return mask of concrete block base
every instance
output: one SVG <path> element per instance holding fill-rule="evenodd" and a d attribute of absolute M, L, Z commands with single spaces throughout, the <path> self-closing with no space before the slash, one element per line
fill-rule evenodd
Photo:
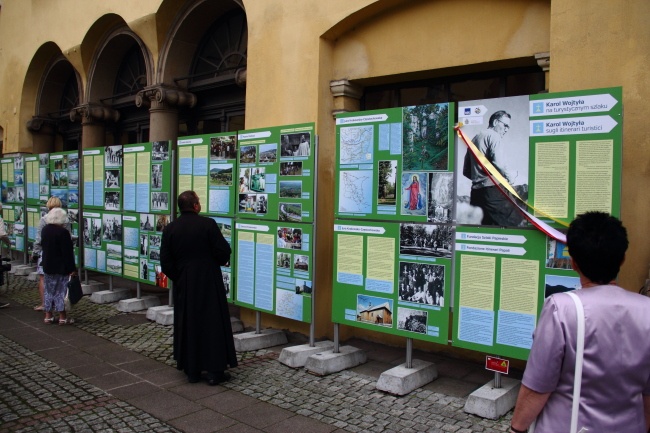
<path fill-rule="evenodd" d="M 238 333 L 243 331 L 244 329 L 243 323 L 240 319 L 231 316 L 230 318 L 232 330 L 233 333 Z"/>
<path fill-rule="evenodd" d="M 118 288 L 111 291 L 109 290 L 100 291 L 93 293 L 90 297 L 90 301 L 94 303 L 101 304 L 111 303 L 116 302 L 123 299 L 129 299 L 132 295 L 132 290 L 125 288 Z"/>
<path fill-rule="evenodd" d="M 28 280 L 31 281 L 37 281 L 40 279 L 40 275 L 37 272 L 33 271 L 35 272 L 31 272 L 28 276 Z"/>
<path fill-rule="evenodd" d="M 266 329 L 259 334 L 252 332 L 241 333 L 234 336 L 235 350 L 238 352 L 250 351 L 286 344 L 288 341 L 284 332 L 280 330 Z"/>
<path fill-rule="evenodd" d="M 492 381 L 478 389 L 469 395 L 464 408 L 465 412 L 489 419 L 497 419 L 509 412 L 515 405 L 520 387 L 520 381 L 502 376 L 501 381 L 502 387 L 497 389 L 493 387 Z"/>
<path fill-rule="evenodd" d="M 299 368 L 304 367 L 309 357 L 314 354 L 333 349 L 334 345 L 333 341 L 323 341 L 319 342 L 316 342 L 314 347 L 311 347 L 307 344 L 284 348 L 279 357 L 280 362 L 292 368 Z"/>
<path fill-rule="evenodd" d="M 22 260 L 11 260 L 13 261 L 9 262 L 11 265 L 11 270 L 7 272 L 10 274 L 16 274 L 17 269 L 20 267 L 26 266 Z"/>
<path fill-rule="evenodd" d="M 105 284 L 101 282 L 93 280 L 89 280 L 87 284 L 83 283 L 81 284 L 83 293 L 85 295 L 90 295 L 96 292 L 100 291 L 105 290 Z"/>
<path fill-rule="evenodd" d="M 141 311 L 153 307 L 160 305 L 160 299 L 156 296 L 142 296 L 139 300 L 138 298 L 124 299 L 119 301 L 117 307 L 118 311 L 124 312 L 128 312 Z"/>
<path fill-rule="evenodd" d="M 157 315 L 162 312 L 167 311 L 173 311 L 173 307 L 165 305 L 166 306 L 154 306 L 148 309 L 146 314 L 146 318 L 151 321 L 156 321 Z"/>
<path fill-rule="evenodd" d="M 394 395 L 405 395 L 418 388 L 425 385 L 437 378 L 438 374 L 435 364 L 425 361 L 413 359 L 411 368 L 407 368 L 405 363 L 383 372 L 378 380 L 376 387 L 379 390 L 387 392 Z"/>
<path fill-rule="evenodd" d="M 315 354 L 309 357 L 305 365 L 306 370 L 314 374 L 322 376 L 334 373 L 357 366 L 366 362 L 367 358 L 366 353 L 362 350 L 352 346 L 341 346 L 338 353 L 334 353 L 333 350 L 329 350 Z"/>
<path fill-rule="evenodd" d="M 12 265 L 12 270 L 15 269 L 15 275 L 20 276 L 27 276 L 31 273 L 36 271 L 36 266 L 30 265 L 19 265 L 14 268 Z"/>
<path fill-rule="evenodd" d="M 159 312 L 156 316 L 156 322 L 159 324 L 167 326 L 175 324 L 174 323 L 174 314 L 173 307 L 172 309 Z"/>

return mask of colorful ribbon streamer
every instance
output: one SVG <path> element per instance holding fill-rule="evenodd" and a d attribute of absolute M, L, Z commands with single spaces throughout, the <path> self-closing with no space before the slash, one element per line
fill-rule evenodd
<path fill-rule="evenodd" d="M 568 224 L 554 218 L 524 201 L 510 184 L 474 144 L 461 130 L 462 123 L 454 128 L 459 136 L 465 143 L 489 178 L 499 190 L 522 214 L 531 224 L 548 236 L 563 243 L 566 243 L 566 235 L 558 230 L 550 226 L 533 215 L 517 203 L 516 199 L 522 204 L 532 209 L 536 212 L 566 227 Z"/>

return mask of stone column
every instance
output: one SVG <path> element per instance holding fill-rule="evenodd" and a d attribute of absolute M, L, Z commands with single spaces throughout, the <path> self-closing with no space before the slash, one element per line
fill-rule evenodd
<path fill-rule="evenodd" d="M 33 116 L 26 124 L 27 129 L 32 133 L 32 154 L 49 153 L 55 151 L 55 136 L 57 129 L 56 122 L 48 118 Z"/>
<path fill-rule="evenodd" d="M 135 100 L 137 107 L 148 107 L 150 112 L 150 124 L 149 141 L 158 141 L 175 140 L 178 136 L 178 108 L 183 107 L 193 108 L 196 104 L 196 95 L 167 85 L 159 84 L 147 87 L 138 93 Z"/>
<path fill-rule="evenodd" d="M 538 64 L 544 72 L 545 76 L 545 89 L 548 93 L 550 80 L 549 76 L 550 64 L 550 52 L 546 52 L 542 53 L 536 53 L 535 58 Z"/>
<path fill-rule="evenodd" d="M 330 82 L 330 87 L 334 100 L 334 109 L 332 112 L 333 116 L 339 113 L 345 112 L 356 111 L 360 111 L 360 99 L 363 93 L 363 88 L 357 84 L 353 83 L 346 79 L 339 80 L 334 80 Z"/>
<path fill-rule="evenodd" d="M 89 103 L 83 104 L 72 109 L 70 113 L 70 120 L 73 122 L 81 121 L 82 127 L 82 149 L 97 147 L 105 147 L 106 141 L 105 122 L 117 122 L 120 117 L 120 113 L 112 108 Z"/>

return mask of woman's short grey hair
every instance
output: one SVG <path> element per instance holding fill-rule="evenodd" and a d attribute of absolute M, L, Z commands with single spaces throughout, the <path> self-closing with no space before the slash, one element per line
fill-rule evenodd
<path fill-rule="evenodd" d="M 51 209 L 45 217 L 45 222 L 48 224 L 53 224 L 62 226 L 66 225 L 68 218 L 67 212 L 64 209 L 57 207 Z"/>

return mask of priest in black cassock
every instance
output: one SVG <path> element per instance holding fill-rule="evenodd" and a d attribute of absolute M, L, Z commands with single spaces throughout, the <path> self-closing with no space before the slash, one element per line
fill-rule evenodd
<path fill-rule="evenodd" d="M 194 191 L 185 191 L 178 196 L 178 205 L 181 215 L 165 228 L 162 235 L 161 256 L 162 271 L 173 281 L 174 320 L 173 347 L 178 369 L 186 373 L 190 383 L 199 382 L 202 372 L 207 372 L 208 384 L 215 385 L 226 380 L 230 377 L 225 369 L 235 367 L 237 362 L 225 290 L 220 266 L 226 264 L 230 259 L 231 249 L 214 220 L 199 215 L 201 207 L 198 197 Z"/>

